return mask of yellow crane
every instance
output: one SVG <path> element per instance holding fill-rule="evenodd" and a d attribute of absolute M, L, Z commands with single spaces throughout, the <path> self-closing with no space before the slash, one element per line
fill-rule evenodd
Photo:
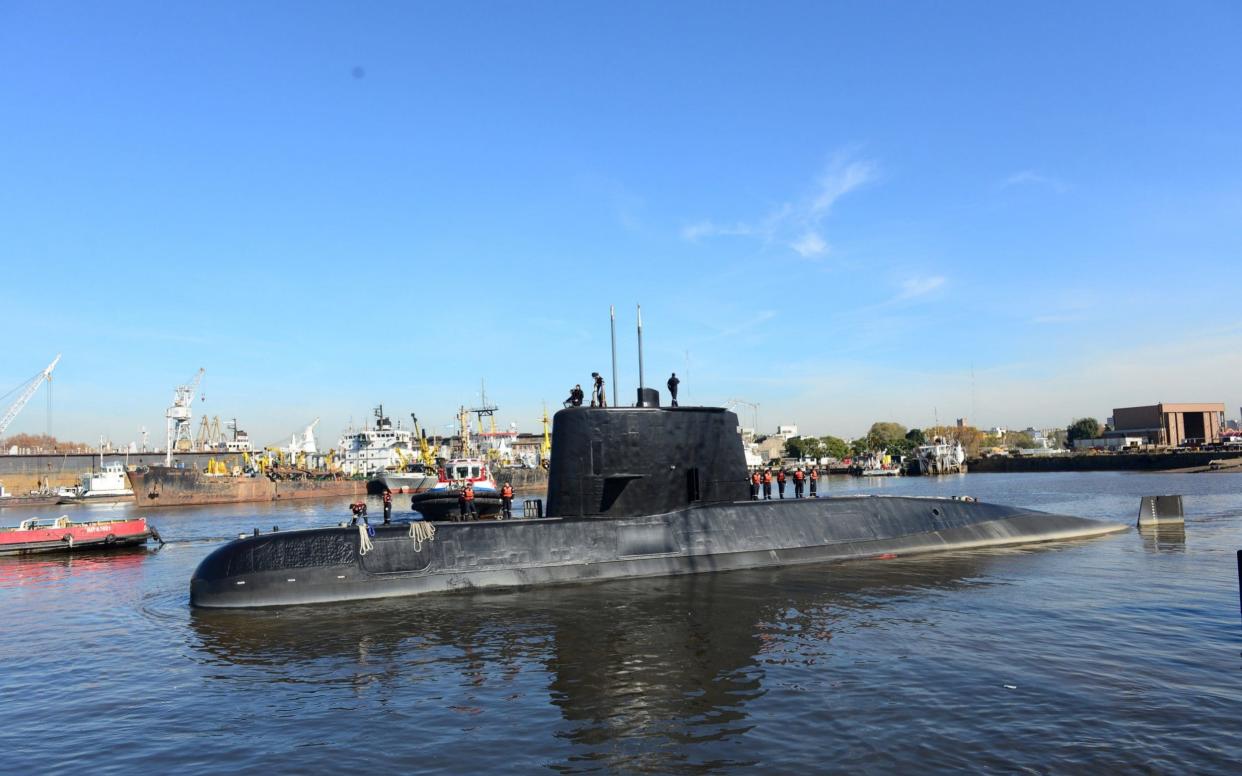
<path fill-rule="evenodd" d="M 436 463 L 435 458 L 425 434 L 420 428 L 415 415 L 411 413 L 414 434 L 418 441 L 421 461 L 427 467 L 434 468 Z"/>
<path fill-rule="evenodd" d="M 547 410 L 546 402 L 544 403 L 542 420 L 543 428 L 543 441 L 540 450 L 540 464 L 546 468 L 550 459 L 551 446 L 550 427 L 550 423 Z"/>

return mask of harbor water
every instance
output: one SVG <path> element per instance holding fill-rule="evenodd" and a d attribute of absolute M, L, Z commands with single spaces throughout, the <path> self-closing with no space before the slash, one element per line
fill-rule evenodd
<path fill-rule="evenodd" d="M 1235 552 L 1242 547 L 1242 474 L 1075 473 L 1071 474 L 974 474 L 940 478 L 826 479 L 820 494 L 963 495 L 1061 513 L 1134 523 L 1141 495 L 1184 494 L 1185 531 L 1131 532 L 1076 542 L 894 559 L 544 588 L 248 611 L 198 611 L 188 608 L 189 576 L 206 553 L 239 533 L 324 525 L 347 519 L 347 500 L 143 510 L 169 543 L 159 550 L 0 559 L 0 750 L 10 773 L 241 773 L 728 772 L 760 767 L 766 772 L 1083 771 L 1235 772 L 1242 757 L 1242 628 Z M 128 515 L 128 505 L 0 510 L 3 524 L 55 510 L 77 520 Z"/>

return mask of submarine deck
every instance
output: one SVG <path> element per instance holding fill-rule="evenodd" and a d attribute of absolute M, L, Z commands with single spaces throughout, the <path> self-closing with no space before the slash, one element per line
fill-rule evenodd
<path fill-rule="evenodd" d="M 550 517 L 506 521 L 434 522 L 435 539 L 416 541 L 410 537 L 408 524 L 377 525 L 370 552 L 361 552 L 359 530 L 352 528 L 307 529 L 238 539 L 216 550 L 202 561 L 191 582 L 191 604 L 201 607 L 247 607 L 325 602 L 492 588 L 507 588 L 619 578 L 673 575 L 793 564 L 847 560 L 1085 538 L 1126 530 L 1124 525 L 983 503 L 942 498 L 859 495 L 813 499 L 749 500 L 699 505 L 659 515 L 608 518 Z"/>

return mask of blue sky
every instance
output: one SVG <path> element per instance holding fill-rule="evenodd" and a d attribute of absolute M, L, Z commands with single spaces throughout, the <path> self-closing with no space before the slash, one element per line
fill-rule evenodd
<path fill-rule="evenodd" d="M 533 431 L 544 400 L 553 408 L 595 369 L 609 376 L 608 305 L 618 306 L 620 388 L 628 400 L 637 384 L 633 305 L 643 304 L 647 382 L 659 385 L 676 369 L 686 403 L 757 402 L 762 429 L 793 421 L 809 432 L 860 435 L 874 419 L 920 426 L 965 415 L 981 425 L 1060 425 L 1119 406 L 1166 401 L 1225 401 L 1233 418 L 1242 404 L 1242 260 L 1242 7 L 1234 3 L 626 3 L 605 7 L 573 3 L 5 3 L 0 6 L 0 301 L 6 331 L 0 390 L 9 390 L 63 351 L 56 377 L 54 431 L 61 437 L 129 442 L 144 424 L 158 439 L 172 388 L 205 366 L 201 412 L 239 418 L 260 441 L 274 441 L 318 416 L 327 441 L 379 402 L 401 418 L 413 410 L 433 429 L 450 423 L 456 405 L 477 403 L 480 379 L 508 422 Z M 44 430 L 43 399 L 36 399 L 8 432 Z"/>

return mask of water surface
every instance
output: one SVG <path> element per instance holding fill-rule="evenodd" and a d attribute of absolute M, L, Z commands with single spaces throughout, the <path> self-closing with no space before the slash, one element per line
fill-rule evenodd
<path fill-rule="evenodd" d="M 960 495 L 1089 517 L 1133 522 L 1141 494 L 1183 493 L 1188 514 L 1185 531 L 1146 536 L 1134 531 L 1099 539 L 1014 549 L 548 588 L 253 611 L 192 611 L 188 606 L 188 577 L 204 554 L 241 531 L 320 525 L 343 518 L 344 502 L 208 507 L 148 514 L 170 543 L 161 549 L 74 557 L 0 558 L 0 746 L 8 773 L 128 773 L 140 768 L 180 773 L 412 771 L 430 772 L 717 772 L 760 767 L 773 772 L 962 770 L 1082 772 L 1086 769 L 1235 772 L 1242 750 L 1237 731 L 1242 707 L 1242 641 L 1235 553 L 1242 545 L 1242 476 L 1085 473 L 825 481 L 826 494 Z M 78 507 L 72 516 L 128 514 L 129 507 Z M 38 511 L 0 511 L 6 525 Z"/>

